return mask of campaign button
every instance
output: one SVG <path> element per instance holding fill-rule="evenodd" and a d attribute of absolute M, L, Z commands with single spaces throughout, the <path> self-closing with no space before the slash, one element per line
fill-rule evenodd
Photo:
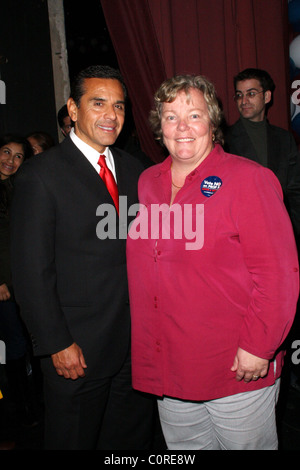
<path fill-rule="evenodd" d="M 210 197 L 215 194 L 216 191 L 219 190 L 222 185 L 222 181 L 219 177 L 215 176 L 209 176 L 202 181 L 201 186 L 201 191 L 205 197 Z"/>

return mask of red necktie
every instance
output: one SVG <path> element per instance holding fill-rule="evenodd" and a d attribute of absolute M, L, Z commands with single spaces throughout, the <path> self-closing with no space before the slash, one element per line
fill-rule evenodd
<path fill-rule="evenodd" d="M 112 173 L 109 169 L 106 164 L 105 155 L 100 155 L 98 162 L 101 168 L 100 171 L 100 176 L 106 185 L 107 188 L 113 200 L 118 213 L 119 215 L 119 201 L 117 183 L 116 185 L 115 179 Z"/>

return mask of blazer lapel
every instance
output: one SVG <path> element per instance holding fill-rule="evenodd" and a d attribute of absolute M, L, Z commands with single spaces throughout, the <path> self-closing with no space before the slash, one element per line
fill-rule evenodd
<path fill-rule="evenodd" d="M 112 199 L 109 193 L 105 184 L 98 173 L 95 170 L 88 160 L 76 146 L 68 136 L 61 144 L 61 148 L 63 156 L 67 162 L 70 166 L 70 171 L 72 171 L 86 188 L 100 200 L 104 198 L 105 200 L 100 202 L 112 203 Z"/>
<path fill-rule="evenodd" d="M 116 175 L 119 194 L 120 195 L 127 195 L 129 190 L 128 185 L 128 171 L 129 171 L 123 163 L 122 160 L 122 156 L 118 149 L 114 148 L 110 148 L 111 151 L 114 159 Z"/>
<path fill-rule="evenodd" d="M 239 119 L 234 126 L 234 131 L 232 135 L 234 144 L 238 150 L 238 154 L 243 156 L 254 161 L 257 161 L 257 154 L 255 149 L 251 141 L 245 128 Z"/>
<path fill-rule="evenodd" d="M 273 131 L 272 127 L 268 124 L 267 125 L 267 142 L 268 164 L 268 168 L 269 168 L 276 174 L 280 165 L 281 159 L 282 161 L 281 147 L 281 143 L 277 133 Z"/>

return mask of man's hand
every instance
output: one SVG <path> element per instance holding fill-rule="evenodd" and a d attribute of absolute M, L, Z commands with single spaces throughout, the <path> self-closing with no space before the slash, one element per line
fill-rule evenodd
<path fill-rule="evenodd" d="M 84 377 L 85 375 L 84 369 L 87 367 L 81 348 L 74 342 L 70 347 L 51 355 L 54 367 L 55 367 L 58 375 L 75 380 L 80 377 Z"/>
<path fill-rule="evenodd" d="M 247 382 L 266 376 L 269 366 L 269 361 L 251 354 L 244 350 L 240 348 L 238 348 L 231 371 L 236 372 L 236 379 L 239 381 L 243 379 Z"/>
<path fill-rule="evenodd" d="M 0 301 L 5 301 L 10 299 L 11 295 L 9 290 L 6 284 L 5 283 L 1 285 L 0 286 Z"/>

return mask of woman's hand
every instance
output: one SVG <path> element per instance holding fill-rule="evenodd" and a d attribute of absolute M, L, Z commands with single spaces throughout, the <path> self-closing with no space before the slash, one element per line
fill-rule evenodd
<path fill-rule="evenodd" d="M 231 371 L 236 372 L 236 379 L 239 381 L 243 379 L 246 383 L 252 380 L 257 380 L 262 377 L 266 376 L 268 371 L 269 365 L 269 360 L 264 359 L 251 354 L 244 350 L 240 348 L 238 348 Z"/>
<path fill-rule="evenodd" d="M 9 290 L 6 284 L 5 283 L 1 285 L 0 286 L 0 301 L 5 301 L 10 299 L 11 295 Z"/>

